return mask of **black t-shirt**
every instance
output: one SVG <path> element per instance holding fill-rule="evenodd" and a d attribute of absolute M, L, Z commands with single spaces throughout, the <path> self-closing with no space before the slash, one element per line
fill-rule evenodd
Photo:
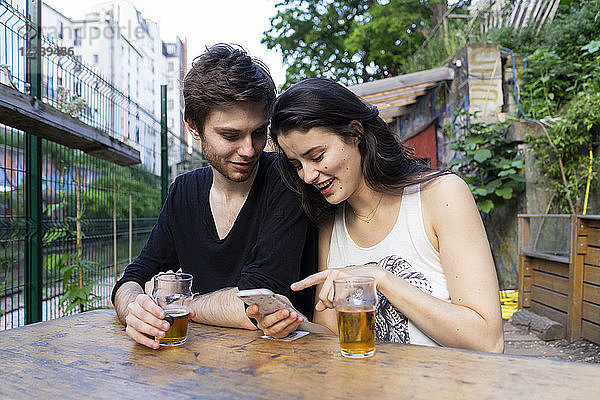
<path fill-rule="evenodd" d="M 179 269 L 194 276 L 192 291 L 202 294 L 228 287 L 237 287 L 241 289 L 266 288 L 289 297 L 297 308 L 311 319 L 312 314 L 314 289 L 291 294 L 290 284 L 316 271 L 316 259 L 317 233 L 302 210 L 297 196 L 284 186 L 277 170 L 276 154 L 263 153 L 253 185 L 228 235 L 224 239 L 219 239 L 209 203 L 209 193 L 212 183 L 213 175 L 210 166 L 179 175 L 170 187 L 168 196 L 147 242 L 140 254 L 126 269 L 122 278 L 118 281 L 113 290 L 112 301 L 117 290 L 124 282 L 133 281 L 142 286 L 156 274 L 163 271 Z"/>

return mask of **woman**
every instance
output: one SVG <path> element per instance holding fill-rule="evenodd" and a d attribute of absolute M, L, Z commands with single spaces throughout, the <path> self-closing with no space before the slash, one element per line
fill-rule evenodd
<path fill-rule="evenodd" d="M 314 321 L 337 333 L 337 323 L 333 306 L 333 280 L 339 277 L 357 275 L 374 277 L 379 295 L 376 320 L 376 339 L 405 343 L 444 346 L 494 352 L 503 352 L 503 335 L 496 274 L 487 237 L 473 198 L 466 184 L 454 174 L 432 170 L 413 157 L 395 138 L 376 110 L 341 85 L 325 79 L 307 79 L 292 86 L 275 101 L 270 134 L 280 153 L 282 175 L 287 184 L 299 194 L 306 213 L 319 227 L 319 272 L 291 286 L 294 291 L 318 284 Z M 250 306 L 247 314 L 257 319 L 261 329 L 273 337 L 283 337 L 296 328 L 301 321 L 297 315 L 284 309 L 261 318 L 256 306 Z"/>

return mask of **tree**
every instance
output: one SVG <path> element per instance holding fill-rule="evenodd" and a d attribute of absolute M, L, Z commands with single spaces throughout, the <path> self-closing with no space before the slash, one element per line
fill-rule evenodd
<path fill-rule="evenodd" d="M 427 21 L 431 20 L 431 8 L 428 3 L 420 0 L 393 0 L 385 5 L 377 4 L 367 11 L 367 17 L 362 21 L 356 21 L 356 27 L 345 42 L 350 52 L 361 55 L 364 59 L 370 61 L 370 67 L 374 69 L 374 78 L 387 77 L 401 74 L 403 65 L 408 57 L 416 51 L 425 39 L 423 28 L 427 26 Z"/>
<path fill-rule="evenodd" d="M 367 0 L 283 0 L 276 6 L 277 14 L 271 18 L 271 28 L 264 32 L 263 41 L 270 49 L 279 48 L 283 55 L 283 61 L 287 66 L 285 87 L 303 78 L 322 77 L 334 79 L 346 84 L 354 84 L 398 74 L 402 63 L 407 56 L 413 53 L 424 40 L 422 28 L 428 25 L 431 14 L 431 4 L 425 0 L 391 0 L 387 1 Z"/>

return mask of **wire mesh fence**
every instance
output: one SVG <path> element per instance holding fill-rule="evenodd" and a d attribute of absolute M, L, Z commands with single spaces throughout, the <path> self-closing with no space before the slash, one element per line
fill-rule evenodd
<path fill-rule="evenodd" d="M 136 102 L 112 82 L 47 36 L 42 36 L 40 53 L 42 64 L 42 101 L 121 142 L 128 144 L 140 152 L 142 166 L 122 167 L 70 148 L 43 139 L 41 164 L 42 240 L 42 320 L 55 318 L 92 308 L 108 306 L 113 285 L 131 259 L 136 257 L 145 243 L 161 207 L 160 157 L 161 147 L 161 121 L 154 111 Z M 0 124 L 0 330 L 13 328 L 26 324 L 25 293 L 33 283 L 26 280 L 26 244 L 30 222 L 26 216 L 27 180 L 27 151 L 25 138 L 28 133 Z M 31 25 L 25 15 L 26 0 L 0 0 L 0 83 L 30 95 L 30 87 L 26 80 L 27 32 Z M 183 155 L 188 154 L 187 144 L 180 134 L 169 131 L 167 136 L 171 153 Z M 91 289 L 90 302 L 84 306 L 74 305 L 64 296 L 88 285 Z M 198 163 L 185 163 L 180 158 L 171 162 L 196 167 Z M 202 163 L 203 157 L 196 152 L 193 157 Z"/>

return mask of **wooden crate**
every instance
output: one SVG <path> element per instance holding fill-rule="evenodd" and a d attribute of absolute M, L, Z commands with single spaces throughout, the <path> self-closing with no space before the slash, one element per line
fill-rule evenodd
<path fill-rule="evenodd" d="M 519 265 L 519 308 L 528 308 L 537 314 L 545 316 L 562 324 L 566 330 L 565 335 L 571 341 L 583 338 L 600 344 L 600 216 L 568 215 L 530 215 L 519 215 L 520 244 Z M 540 233 L 531 233 L 531 221 L 535 218 L 567 218 L 566 224 L 570 229 L 570 249 L 568 255 L 555 255 L 537 251 L 533 245 Z"/>

